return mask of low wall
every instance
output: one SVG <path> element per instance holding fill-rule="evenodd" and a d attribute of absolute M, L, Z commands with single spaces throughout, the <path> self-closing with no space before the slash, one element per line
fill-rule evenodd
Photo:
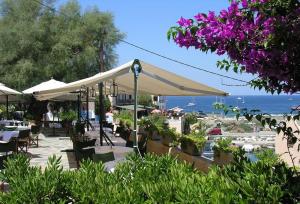
<path fill-rule="evenodd" d="M 161 141 L 157 141 L 149 140 L 147 142 L 147 152 L 149 153 L 153 153 L 158 155 L 162 155 L 170 153 L 170 155 L 171 155 L 178 158 L 180 161 L 184 161 L 193 165 L 194 167 L 195 168 L 201 171 L 207 173 L 208 171 L 212 164 L 213 166 L 213 161 L 200 156 L 193 156 L 185 153 L 180 150 L 179 148 L 175 147 L 168 147 L 162 144 Z"/>

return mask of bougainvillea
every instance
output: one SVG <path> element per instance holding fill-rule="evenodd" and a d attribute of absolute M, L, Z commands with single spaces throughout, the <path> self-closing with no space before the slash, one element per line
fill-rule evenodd
<path fill-rule="evenodd" d="M 229 61 L 225 60 L 217 62 L 218 67 L 228 69 L 234 66 L 234 70 L 258 75 L 258 79 L 251 82 L 252 86 L 265 89 L 272 92 L 276 89 L 279 93 L 282 90 L 287 93 L 292 93 L 300 91 L 300 13 L 299 0 L 240 0 L 238 1 L 231 1 L 230 6 L 222 11 L 218 14 L 212 11 L 207 14 L 200 13 L 195 15 L 193 19 L 188 19 L 181 17 L 178 21 L 178 26 L 171 27 L 168 33 L 168 39 L 172 38 L 180 47 L 193 47 L 205 52 L 211 51 L 219 55 L 227 54 Z"/>

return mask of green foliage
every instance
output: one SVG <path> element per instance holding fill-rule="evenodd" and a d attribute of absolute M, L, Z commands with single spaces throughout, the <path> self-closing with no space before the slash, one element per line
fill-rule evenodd
<path fill-rule="evenodd" d="M 0 81 L 15 89 L 23 90 L 53 77 L 57 80 L 68 82 L 84 78 L 90 76 L 99 72 L 99 58 L 100 42 L 104 42 L 105 46 L 105 68 L 109 69 L 116 63 L 116 56 L 114 49 L 119 40 L 123 38 L 123 34 L 114 26 L 112 13 L 102 12 L 95 8 L 82 12 L 82 9 L 76 0 L 69 1 L 58 8 L 59 12 L 54 12 L 53 10 L 34 1 L 22 0 L 3 0 L 0 4 Z M 53 8 L 57 4 L 56 0 L 43 0 L 43 4 Z"/>
<path fill-rule="evenodd" d="M 198 149 L 202 149 L 204 146 L 207 140 L 206 139 L 204 136 L 204 135 L 194 132 L 193 132 L 188 135 L 183 135 L 185 136 L 180 137 L 180 141 L 183 142 L 194 143 L 197 147 Z"/>
<path fill-rule="evenodd" d="M 179 139 L 180 135 L 177 133 L 175 128 L 164 128 L 159 131 L 161 132 L 159 132 L 162 137 L 169 137 L 173 139 L 175 141 L 177 141 Z"/>
<path fill-rule="evenodd" d="M 193 127 L 192 132 L 194 132 L 200 135 L 205 136 L 207 131 L 209 127 L 204 121 L 200 120 L 199 120 L 198 124 Z"/>
<path fill-rule="evenodd" d="M 153 106 L 152 99 L 151 95 L 141 94 L 139 95 L 138 96 L 138 104 L 140 105 L 147 106 L 151 106 L 149 107 Z"/>
<path fill-rule="evenodd" d="M 166 119 L 165 117 L 157 114 L 155 114 L 143 118 L 139 121 L 138 122 L 139 126 L 144 127 L 145 130 L 151 133 L 155 132 L 153 131 L 158 131 L 162 129 L 164 125 L 164 123 Z"/>
<path fill-rule="evenodd" d="M 76 112 L 73 110 L 67 110 L 69 111 L 64 111 L 59 114 L 60 119 L 63 121 L 73 121 L 77 119 L 77 112 Z"/>
<path fill-rule="evenodd" d="M 126 124 L 127 128 L 130 128 L 132 126 L 133 122 L 133 115 L 131 111 L 127 110 L 121 110 L 118 114 L 114 114 L 114 119 L 118 119 L 120 122 L 120 126 L 125 126 Z"/>
<path fill-rule="evenodd" d="M 104 103 L 104 109 L 106 112 L 110 111 L 111 107 L 111 103 L 109 99 L 110 98 L 105 97 L 103 101 Z M 99 97 L 96 97 L 95 104 L 95 112 L 98 116 L 100 114 L 100 110 Z"/>
<path fill-rule="evenodd" d="M 198 119 L 197 121 L 197 117 L 195 113 L 187 113 L 185 116 L 185 120 L 191 125 L 195 124 L 196 122 L 197 124 Z"/>
<path fill-rule="evenodd" d="M 263 150 L 256 153 L 255 154 L 258 159 L 259 160 L 265 163 L 270 163 L 268 164 L 273 165 L 279 163 L 281 161 L 279 157 L 273 150 L 269 149 L 263 149 Z"/>
<path fill-rule="evenodd" d="M 232 145 L 232 138 L 226 137 L 228 138 L 221 138 L 217 140 L 216 139 L 216 143 L 213 147 L 213 150 L 217 153 L 221 152 L 221 151 L 229 153 L 227 152 L 236 152 L 238 149 L 238 147 Z"/>
<path fill-rule="evenodd" d="M 295 203 L 299 202 L 299 178 L 294 175 L 292 170 L 283 163 L 277 163 L 271 165 L 262 161 L 251 163 L 242 156 L 238 154 L 234 163 L 223 168 L 213 167 L 207 175 L 194 170 L 191 166 L 178 161 L 170 156 L 156 156 L 148 154 L 143 158 L 133 154 L 128 157 L 126 162 L 119 164 L 112 173 L 105 172 L 103 164 L 86 161 L 82 162 L 80 170 L 70 171 L 63 171 L 60 165 L 60 158 L 53 157 L 49 159 L 48 166 L 44 171 L 37 167 L 30 167 L 28 158 L 22 155 L 18 155 L 6 163 L 6 170 L 1 172 L 1 176 L 10 184 L 10 191 L 6 193 L 0 193 L 0 203 L 122 203 L 187 203 L 241 203 Z"/>

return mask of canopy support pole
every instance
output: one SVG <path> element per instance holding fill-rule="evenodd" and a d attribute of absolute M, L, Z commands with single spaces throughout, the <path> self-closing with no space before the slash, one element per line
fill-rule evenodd
<path fill-rule="evenodd" d="M 106 143 L 109 145 L 114 146 L 114 144 L 106 134 L 104 131 L 103 126 L 103 125 L 106 121 L 105 115 L 104 104 L 103 86 L 103 82 L 99 82 L 101 83 L 98 83 L 99 95 L 99 112 L 100 117 L 99 121 L 100 131 L 100 145 L 103 146 L 103 139 L 105 139 Z M 100 54 L 99 52 L 99 57 L 100 73 L 104 72 L 104 54 L 103 43 L 103 39 L 100 44 L 100 50 L 99 48 Z M 106 33 L 105 31 L 101 34 L 105 35 Z"/>
<path fill-rule="evenodd" d="M 77 96 L 77 111 L 78 117 L 78 121 L 79 123 L 81 119 L 80 112 L 80 108 L 81 110 L 80 105 L 81 91 Z"/>
<path fill-rule="evenodd" d="M 135 59 L 131 67 L 131 69 L 134 75 L 134 128 L 133 132 L 134 134 L 134 146 L 133 146 L 136 151 L 139 152 L 138 142 L 137 125 L 137 116 L 138 96 L 138 77 L 142 69 L 141 65 L 139 61 L 140 60 Z"/>
<path fill-rule="evenodd" d="M 86 113 L 87 111 L 86 117 L 86 121 L 87 131 L 89 131 L 89 87 L 87 87 L 86 92 Z"/>
<path fill-rule="evenodd" d="M 9 117 L 9 113 L 8 108 L 9 110 L 8 106 L 8 102 L 9 98 L 7 94 L 6 97 L 6 116 L 8 121 Z"/>

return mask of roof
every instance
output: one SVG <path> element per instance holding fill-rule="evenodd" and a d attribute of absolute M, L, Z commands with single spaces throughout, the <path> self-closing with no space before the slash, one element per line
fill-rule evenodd
<path fill-rule="evenodd" d="M 222 96 L 229 95 L 225 92 L 217 89 L 198 82 L 196 82 L 163 69 L 142 61 L 139 61 L 141 65 L 142 69 L 138 79 L 138 92 L 144 94 L 158 95 L 167 96 L 200 96 L 211 95 Z M 56 88 L 52 88 L 34 93 L 37 99 L 42 100 L 46 100 L 50 97 L 61 95 L 70 92 L 77 90 L 83 87 L 96 87 L 98 83 L 103 82 L 108 82 L 112 83 L 113 81 L 117 84 L 119 93 L 125 93 L 132 94 L 134 89 L 134 76 L 131 70 L 134 60 L 113 69 L 105 72 L 99 73 L 91 77 L 72 82 L 61 86 Z"/>

